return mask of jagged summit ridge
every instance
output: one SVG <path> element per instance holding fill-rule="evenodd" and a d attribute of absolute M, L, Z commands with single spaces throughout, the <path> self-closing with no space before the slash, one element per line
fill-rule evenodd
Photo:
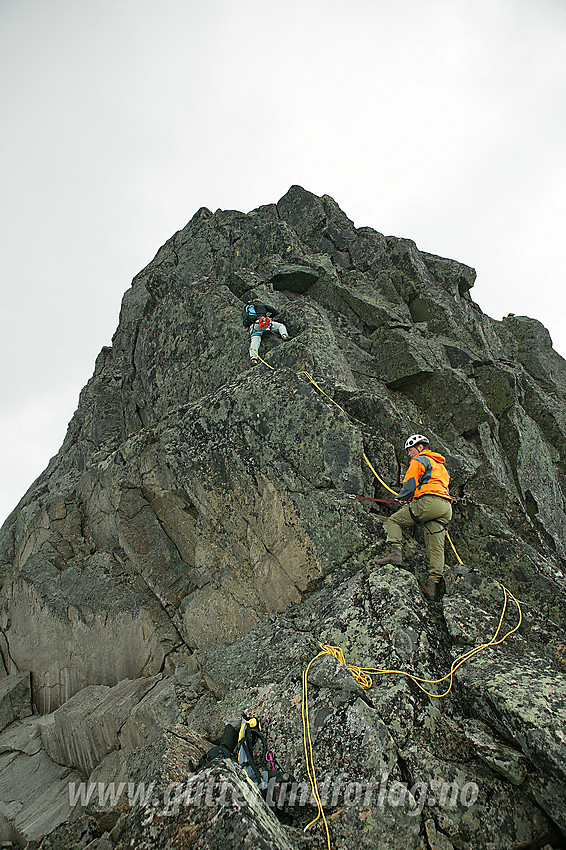
<path fill-rule="evenodd" d="M 269 714 L 282 757 L 295 775 L 302 776 L 297 681 L 319 642 L 341 643 L 347 655 L 371 665 L 408 666 L 427 675 L 447 672 L 452 655 L 491 636 L 502 602 L 495 579 L 502 580 L 525 604 L 525 624 L 514 642 L 460 670 L 454 700 L 436 704 L 396 681 L 383 683 L 373 711 L 350 691 L 344 699 L 321 676 L 313 707 L 332 720 L 317 727 L 321 770 L 331 770 L 336 756 L 333 722 L 346 729 L 338 753 L 345 770 L 373 781 L 386 770 L 430 780 L 459 766 L 480 789 L 473 833 L 464 809 L 432 816 L 436 829 L 449 817 L 457 846 L 480 846 L 488 833 L 509 834 L 509 848 L 529 837 L 537 840 L 563 824 L 564 764 L 564 695 L 565 533 L 566 367 L 540 323 L 522 316 L 493 321 L 472 301 L 473 268 L 420 251 L 414 243 L 355 226 L 332 199 L 295 186 L 279 201 L 248 213 L 201 210 L 162 247 L 125 294 L 113 346 L 102 349 L 59 453 L 1 529 L 0 560 L 4 573 L 1 649 L 7 680 L 29 695 L 41 717 L 14 719 L 8 729 L 41 737 L 41 758 L 107 781 L 126 775 L 166 776 L 149 753 L 166 752 L 192 770 L 191 753 L 179 754 L 163 729 L 174 728 L 197 749 L 219 738 L 224 722 L 245 708 Z M 384 532 L 373 512 L 347 495 L 387 496 L 362 459 L 364 451 L 385 481 L 395 487 L 405 466 L 404 437 L 422 431 L 447 458 L 454 495 L 461 498 L 450 533 L 467 569 L 449 573 L 442 628 L 437 627 L 410 573 L 376 565 Z M 334 828 L 335 847 L 346 847 L 353 830 L 361 847 L 416 847 L 427 822 L 386 808 L 369 817 L 349 808 Z M 251 370 L 240 310 L 252 292 L 281 310 L 292 339 L 263 338 L 261 353 L 268 363 Z M 149 840 L 134 810 L 114 843 Z M 360 733 L 384 756 L 360 768 L 355 741 Z M 426 560 L 419 537 L 408 543 L 407 560 L 419 576 Z M 33 839 L 33 816 L 23 808 L 16 828 Z M 306 379 L 305 372 L 344 409 L 339 410 Z M 51 826 L 69 816 L 45 806 Z M 292 830 L 271 846 L 298 841 Z M 216 846 L 211 821 L 206 840 Z"/>

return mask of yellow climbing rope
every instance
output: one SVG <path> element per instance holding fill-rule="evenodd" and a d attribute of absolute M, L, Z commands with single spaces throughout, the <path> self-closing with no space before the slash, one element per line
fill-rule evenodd
<path fill-rule="evenodd" d="M 461 559 L 447 530 L 446 531 L 446 536 L 449 542 L 458 562 L 461 565 L 463 565 L 463 561 Z"/>
<path fill-rule="evenodd" d="M 299 375 L 305 375 L 312 385 L 321 393 L 326 397 L 342 411 L 348 415 L 344 409 L 330 396 L 319 386 L 309 373 L 303 370 L 297 373 Z M 365 452 L 363 452 L 363 458 L 366 463 L 375 477 L 383 487 L 391 493 L 396 495 L 396 491 L 391 488 L 379 475 L 371 463 Z M 463 563 L 447 530 L 446 532 L 446 536 L 449 542 L 459 564 L 462 565 Z"/>
<path fill-rule="evenodd" d="M 330 838 L 329 834 L 328 825 L 318 789 L 310 728 L 308 698 L 308 675 L 310 668 L 315 661 L 327 653 L 323 645 L 321 644 L 323 651 L 317 654 L 309 663 L 303 672 L 302 679 L 302 709 L 303 737 L 305 756 L 306 768 L 313 795 L 317 805 L 317 815 L 304 829 L 305 832 L 322 818 L 324 826 L 328 850 L 331 850 Z"/>
<path fill-rule="evenodd" d="M 309 381 L 321 394 L 327 398 L 337 407 L 344 413 L 347 414 L 343 407 L 340 406 L 331 396 L 326 393 L 312 377 L 309 373 L 304 370 L 297 372 L 297 375 L 305 375 Z"/>
<path fill-rule="evenodd" d="M 255 359 L 259 360 L 271 369 L 275 371 L 275 368 L 261 357 L 258 352 L 251 348 L 251 345 L 249 349 L 249 350 L 253 355 L 253 359 Z"/>
<path fill-rule="evenodd" d="M 354 679 L 364 690 L 371 689 L 373 683 L 372 676 L 385 675 L 397 675 L 406 677 L 428 696 L 437 699 L 445 698 L 452 689 L 455 673 L 461 666 L 483 650 L 501 644 L 521 627 L 522 619 L 522 610 L 519 601 L 504 585 L 498 582 L 504 594 L 503 606 L 497 628 L 493 636 L 489 641 L 478 646 L 459 656 L 452 662 L 450 670 L 446 675 L 438 679 L 427 679 L 403 670 L 374 668 L 361 668 L 354 665 L 347 665 L 341 647 L 320 644 L 321 650 L 308 664 L 302 674 L 302 708 L 303 738 L 306 767 L 314 798 L 317 805 L 317 816 L 305 827 L 305 831 L 322 819 L 324 826 L 328 850 L 331 850 L 330 838 L 327 820 L 318 789 L 310 728 L 308 694 L 308 674 L 313 663 L 325 655 L 331 655 L 350 672 Z M 507 609 L 509 596 L 517 606 L 518 618 L 517 624 L 500 638 L 500 634 Z M 342 406 L 326 393 L 306 370 L 301 370 L 296 375 L 304 375 L 314 387 L 344 413 L 348 415 Z M 377 480 L 392 494 L 397 493 L 379 476 L 364 451 L 363 458 Z M 443 683 L 448 680 L 448 685 L 442 693 L 436 693 L 424 687 Z M 446 535 L 459 565 L 463 563 L 447 530 Z M 275 368 L 250 348 L 254 356 L 271 369 Z"/>
<path fill-rule="evenodd" d="M 377 473 L 364 452 L 363 457 L 372 472 L 379 482 L 392 494 L 396 495 L 396 491 L 389 487 L 381 478 Z"/>
<path fill-rule="evenodd" d="M 304 375 L 307 379 L 316 389 L 339 409 L 344 413 L 348 415 L 344 408 L 335 401 L 329 394 L 325 392 L 309 373 L 305 370 L 297 372 L 297 376 Z M 390 488 L 377 473 L 364 451 L 363 457 L 373 474 L 382 485 L 391 493 L 396 494 L 396 491 Z M 262 357 L 250 348 L 256 358 L 273 370 L 274 370 L 274 367 L 261 358 Z"/>
<path fill-rule="evenodd" d="M 335 401 L 329 394 L 325 392 L 309 373 L 305 370 L 302 370 L 297 373 L 297 376 L 304 375 L 307 379 L 321 394 L 327 398 L 339 409 L 344 413 L 348 415 L 344 408 Z M 396 496 L 396 491 L 391 488 L 379 475 L 371 463 L 365 452 L 363 452 L 363 458 L 374 476 L 384 488 Z M 447 530 L 446 536 L 459 564 L 462 565 L 463 563 Z M 256 352 L 250 346 L 250 350 L 254 356 L 271 369 L 274 370 L 273 366 L 267 362 Z"/>
<path fill-rule="evenodd" d="M 326 655 L 331 655 L 350 672 L 357 683 L 365 690 L 370 689 L 373 684 L 372 676 L 393 674 L 403 676 L 409 679 L 429 697 L 440 699 L 446 697 L 452 689 L 455 672 L 465 663 L 484 650 L 502 643 L 520 628 L 522 621 L 522 610 L 519 601 L 505 586 L 498 582 L 504 593 L 504 602 L 497 628 L 492 638 L 487 642 L 478 646 L 459 656 L 452 663 L 449 673 L 438 679 L 427 679 L 402 670 L 375 668 L 361 668 L 354 665 L 347 665 L 341 647 L 320 644 L 321 650 L 309 663 L 303 673 L 302 680 L 302 710 L 303 736 L 306 766 L 313 796 L 317 804 L 317 815 L 304 829 L 308 829 L 322 818 L 324 826 L 328 850 L 331 850 L 331 846 L 327 821 L 317 785 L 309 718 L 308 685 L 308 674 L 313 663 L 318 659 Z M 518 623 L 500 638 L 500 634 L 505 616 L 509 597 L 515 602 L 518 614 Z M 427 690 L 423 685 L 435 685 L 446 681 L 450 680 L 448 686 L 441 694 Z"/>

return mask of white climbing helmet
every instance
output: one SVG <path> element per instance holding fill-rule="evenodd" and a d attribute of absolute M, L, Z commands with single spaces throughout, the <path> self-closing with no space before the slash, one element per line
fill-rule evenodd
<path fill-rule="evenodd" d="M 421 443 L 427 445 L 429 444 L 429 440 L 426 436 L 419 434 L 413 434 L 407 438 L 404 449 L 406 450 L 410 448 Z"/>

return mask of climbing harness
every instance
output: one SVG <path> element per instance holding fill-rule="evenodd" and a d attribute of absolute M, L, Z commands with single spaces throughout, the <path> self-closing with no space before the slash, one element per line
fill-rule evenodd
<path fill-rule="evenodd" d="M 258 321 L 257 323 L 259 327 L 260 328 L 266 330 L 264 329 L 269 329 L 271 325 L 271 320 L 270 318 L 265 316 L 261 316 Z"/>
<path fill-rule="evenodd" d="M 366 497 L 353 494 L 347 494 L 349 499 L 358 500 L 364 500 L 376 502 L 386 504 L 390 504 L 399 505 L 399 500 L 394 500 L 382 499 L 370 497 Z"/>
<path fill-rule="evenodd" d="M 438 519 L 423 520 L 416 516 L 412 510 L 409 502 L 407 506 L 411 517 L 416 526 L 420 525 L 425 526 L 429 534 L 434 534 L 441 533 L 447 530 L 449 526 L 449 522 L 443 522 Z M 429 527 L 432 523 L 440 526 L 440 528 L 433 532 Z"/>

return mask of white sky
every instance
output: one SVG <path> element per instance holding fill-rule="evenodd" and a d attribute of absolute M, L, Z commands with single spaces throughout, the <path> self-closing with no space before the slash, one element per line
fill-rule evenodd
<path fill-rule="evenodd" d="M 109 344 L 118 321 L 120 301 L 132 278 L 199 207 L 247 210 L 278 200 L 294 182 L 317 194 L 330 194 L 358 227 L 368 225 L 386 234 L 413 238 L 421 249 L 474 265 L 479 277 L 471 294 L 485 312 L 497 319 L 510 312 L 538 318 L 549 328 L 556 349 L 566 357 L 565 303 L 566 147 L 566 2 L 560 0 L 139 0 L 0 0 L 0 278 L 2 288 L 0 338 L 0 523 L 58 449 L 101 346 Z"/>

